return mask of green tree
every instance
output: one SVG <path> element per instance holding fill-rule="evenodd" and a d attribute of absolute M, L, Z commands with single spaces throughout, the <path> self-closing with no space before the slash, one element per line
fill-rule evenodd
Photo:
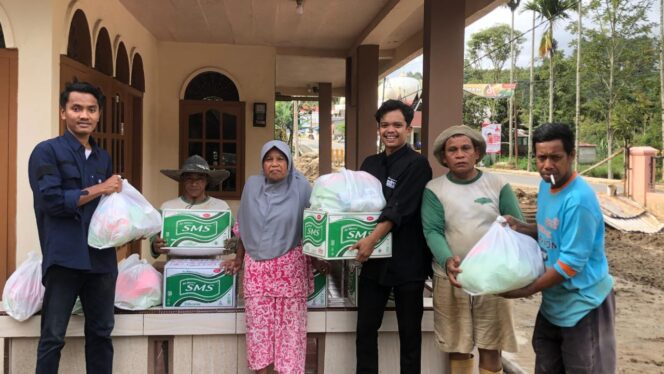
<path fill-rule="evenodd" d="M 647 17 L 647 12 L 651 5 L 651 0 L 635 0 L 628 2 L 621 0 L 592 0 L 588 8 L 590 17 L 596 26 L 587 30 L 588 38 L 589 57 L 586 61 L 589 74 L 597 74 L 604 91 L 594 96 L 594 100 L 599 100 L 605 107 L 606 139 L 607 155 L 613 154 L 613 142 L 616 129 L 614 119 L 616 104 L 633 93 L 636 88 L 633 84 L 638 81 L 634 76 L 648 69 L 648 55 L 653 56 L 652 51 L 646 55 L 641 52 L 652 48 L 651 39 L 647 38 L 652 26 Z M 612 165 L 608 163 L 608 178 L 613 178 Z M 626 133 L 624 129 L 617 135 L 624 137 Z M 636 50 L 642 53 L 635 54 Z"/>
<path fill-rule="evenodd" d="M 498 24 L 498 25 L 479 31 L 471 35 L 467 43 L 468 51 L 468 59 L 476 69 L 481 69 L 483 61 L 489 61 L 490 69 L 493 74 L 491 83 L 496 83 L 500 81 L 501 74 L 506 62 L 510 59 L 510 47 L 512 28 L 506 24 Z M 515 39 L 514 48 L 517 57 L 521 50 L 521 45 L 524 41 L 524 37 L 519 37 Z"/>
<path fill-rule="evenodd" d="M 467 43 L 468 49 L 468 60 L 471 66 L 465 65 L 471 69 L 475 66 L 475 72 L 474 77 L 478 83 L 497 83 L 502 81 L 504 76 L 503 69 L 507 61 L 511 59 L 512 30 L 510 26 L 506 24 L 501 24 L 473 33 Z M 491 109 L 491 115 L 492 119 L 502 122 L 501 117 L 497 114 L 502 111 L 503 103 L 497 100 L 484 100 Z M 514 56 L 518 56 L 521 50 L 521 45 L 525 39 L 521 36 L 514 39 L 514 45 L 513 50 Z M 487 70 L 482 70 L 482 61 L 489 61 L 490 68 Z"/>
<path fill-rule="evenodd" d="M 516 57 L 515 53 L 514 28 L 515 12 L 522 0 L 509 0 L 506 5 L 510 9 L 511 13 L 510 36 L 510 84 L 514 83 L 514 74 Z M 514 95 L 512 95 L 509 100 L 508 119 L 509 126 L 508 131 L 508 154 L 509 152 L 508 162 L 510 162 L 513 154 L 513 147 L 514 143 L 513 134 L 514 101 Z"/>
<path fill-rule="evenodd" d="M 554 53 L 557 47 L 557 43 L 553 37 L 554 29 L 557 20 L 569 17 L 568 12 L 573 5 L 575 0 L 532 0 L 525 4 L 525 9 L 536 13 L 539 19 L 546 20 L 548 25 L 540 42 L 539 51 L 540 57 L 548 57 L 550 64 L 549 89 L 549 122 L 553 122 L 554 90 Z"/>
<path fill-rule="evenodd" d="M 293 136 L 293 102 L 289 101 L 277 101 L 275 104 L 275 138 L 284 141 L 292 148 Z"/>
<path fill-rule="evenodd" d="M 580 105 L 581 71 L 581 44 L 583 28 L 582 25 L 583 13 L 582 4 L 582 0 L 578 0 L 577 9 L 577 38 L 576 61 L 575 99 L 575 149 L 577 150 L 575 158 L 575 168 L 578 169 L 578 162 L 580 153 L 579 151 L 579 143 L 580 109 L 581 103 Z"/>

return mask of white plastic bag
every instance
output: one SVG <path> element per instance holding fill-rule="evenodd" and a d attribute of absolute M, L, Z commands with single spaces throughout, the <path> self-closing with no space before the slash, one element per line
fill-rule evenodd
<path fill-rule="evenodd" d="M 162 275 L 150 264 L 145 259 L 140 260 L 137 254 L 132 254 L 118 264 L 118 277 L 116 282 L 115 305 L 117 308 L 127 310 L 144 310 L 154 306 L 160 305 L 162 301 Z"/>
<path fill-rule="evenodd" d="M 102 197 L 91 219 L 88 235 L 88 245 L 99 249 L 103 248 L 116 247 L 137 239 L 151 236 L 161 231 L 161 215 L 127 180 L 123 180 L 122 192 L 114 193 Z"/>
<path fill-rule="evenodd" d="M 37 252 L 31 251 L 26 259 L 9 278 L 5 285 L 2 296 L 3 307 L 7 314 L 19 321 L 25 321 L 41 309 L 45 290 L 42 284 L 42 279 L 41 258 Z"/>
<path fill-rule="evenodd" d="M 502 225 L 506 222 L 503 217 L 499 216 L 487 232 L 475 245 L 463 260 L 460 266 L 462 272 L 458 274 L 457 279 L 467 293 L 472 295 L 497 294 L 521 288 L 531 283 L 545 272 L 542 256 L 537 242 L 532 238 L 514 231 L 508 225 Z"/>
<path fill-rule="evenodd" d="M 362 171 L 353 171 L 343 169 L 339 172 L 323 175 L 315 180 L 310 199 L 311 209 L 321 209 L 330 212 L 374 212 L 381 211 L 384 207 L 386 202 L 382 192 L 382 187 L 380 181 L 369 173 Z"/>

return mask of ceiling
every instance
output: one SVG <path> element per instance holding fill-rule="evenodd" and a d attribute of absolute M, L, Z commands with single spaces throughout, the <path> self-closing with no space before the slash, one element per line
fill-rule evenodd
<path fill-rule="evenodd" d="M 296 14 L 296 0 L 119 0 L 159 41 L 192 42 L 274 46 L 277 50 L 276 72 L 278 89 L 303 88 L 309 87 L 317 82 L 331 82 L 336 89 L 345 85 L 345 59 L 359 44 L 379 44 L 382 58 L 381 65 L 382 73 L 407 61 L 401 61 L 421 51 L 421 44 L 424 10 L 424 0 L 303 0 L 304 11 L 302 15 Z M 501 0 L 466 0 L 467 24 L 505 1 Z M 398 48 L 409 48 L 405 53 Z"/>

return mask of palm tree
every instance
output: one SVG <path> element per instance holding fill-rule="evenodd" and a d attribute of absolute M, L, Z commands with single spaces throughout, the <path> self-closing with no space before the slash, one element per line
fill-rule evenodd
<path fill-rule="evenodd" d="M 576 151 L 575 162 L 575 169 L 578 170 L 579 154 L 579 139 L 580 117 L 580 78 L 581 56 L 582 28 L 582 0 L 578 0 L 578 6 L 577 11 L 578 15 L 577 26 L 577 52 L 576 75 L 575 122 L 575 147 Z"/>
<path fill-rule="evenodd" d="M 541 57 L 548 56 L 550 63 L 549 96 L 549 112 L 548 121 L 553 122 L 554 73 L 554 56 L 556 48 L 556 43 L 553 37 L 553 31 L 556 20 L 570 17 L 567 12 L 574 4 L 574 0 L 530 0 L 525 6 L 525 10 L 529 10 L 537 13 L 539 18 L 547 20 L 548 26 L 540 42 L 539 53 Z"/>
<path fill-rule="evenodd" d="M 534 95 L 534 52 L 535 30 L 536 12 L 533 11 L 532 22 L 531 49 L 530 69 L 529 82 L 529 113 L 527 155 L 527 171 L 531 171 L 532 157 L 532 141 L 533 119 Z"/>
<path fill-rule="evenodd" d="M 510 59 L 511 63 L 510 68 L 510 83 L 512 84 L 514 81 L 515 53 L 514 42 L 514 24 L 515 12 L 519 5 L 521 0 L 509 0 L 506 5 L 510 8 L 511 14 L 510 44 Z M 509 133 L 508 137 L 509 141 L 509 145 L 508 149 L 509 151 L 508 162 L 511 162 L 513 151 L 514 142 L 513 131 L 514 97 L 513 93 L 509 100 Z"/>

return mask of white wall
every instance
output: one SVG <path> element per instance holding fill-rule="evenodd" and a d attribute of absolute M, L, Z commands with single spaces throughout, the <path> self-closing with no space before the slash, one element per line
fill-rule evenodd
<path fill-rule="evenodd" d="M 274 103 L 276 50 L 271 47 L 192 43 L 159 42 L 159 74 L 161 78 L 159 96 L 158 131 L 154 136 L 153 161 L 149 168 L 144 168 L 144 184 L 160 188 L 148 188 L 155 205 L 160 205 L 163 201 L 174 198 L 178 192 L 177 185 L 159 173 L 160 169 L 179 167 L 179 101 L 188 81 L 197 74 L 208 69 L 221 72 L 234 81 L 238 89 L 240 100 L 246 103 L 245 122 L 245 177 L 258 173 L 260 167 L 259 150 L 266 141 L 273 139 L 274 129 Z M 253 102 L 264 102 L 268 104 L 267 127 L 253 127 Z M 237 208 L 237 201 L 228 201 L 232 208 Z"/>
<path fill-rule="evenodd" d="M 1 0 L 3 27 L 9 30 L 15 48 L 19 51 L 17 169 L 17 265 L 23 261 L 28 252 L 39 248 L 32 196 L 27 177 L 27 164 L 30 153 L 38 142 L 59 135 L 58 106 L 60 55 L 66 54 L 69 28 L 74 12 L 80 8 L 86 15 L 91 34 L 93 59 L 97 32 L 102 27 L 108 28 L 114 52 L 119 40 L 123 41 L 132 59 L 134 51 L 140 53 L 143 60 L 145 76 L 145 89 L 143 115 L 143 193 L 156 206 L 177 195 L 177 184 L 169 181 L 159 173 L 160 169 L 178 167 L 179 131 L 179 101 L 186 83 L 198 71 L 208 68 L 223 72 L 236 83 L 242 101 L 246 102 L 245 125 L 245 178 L 260 170 L 259 151 L 263 143 L 273 138 L 273 132 L 276 50 L 270 47 L 190 43 L 159 42 L 116 0 L 99 1 L 95 0 Z M 264 102 L 268 104 L 268 125 L 263 128 L 253 128 L 252 123 L 253 102 Z M 234 211 L 239 201 L 228 201 Z"/>
<path fill-rule="evenodd" d="M 2 0 L 2 7 L 10 24 L 15 47 L 19 54 L 18 60 L 17 161 L 17 264 L 21 263 L 28 252 L 39 248 L 32 196 L 27 177 L 27 164 L 30 153 L 38 142 L 59 135 L 58 106 L 60 55 L 66 53 L 70 21 L 76 9 L 82 9 L 86 15 L 91 33 L 103 26 L 108 29 L 113 45 L 118 34 L 130 53 L 134 49 L 141 54 L 144 66 L 146 89 L 144 100 L 144 169 L 151 163 L 151 137 L 154 133 L 156 106 L 155 94 L 158 90 L 155 64 L 157 56 L 157 40 L 138 23 L 118 1 L 77 0 L 71 2 L 67 0 Z M 93 57 L 95 35 L 91 35 Z"/>

